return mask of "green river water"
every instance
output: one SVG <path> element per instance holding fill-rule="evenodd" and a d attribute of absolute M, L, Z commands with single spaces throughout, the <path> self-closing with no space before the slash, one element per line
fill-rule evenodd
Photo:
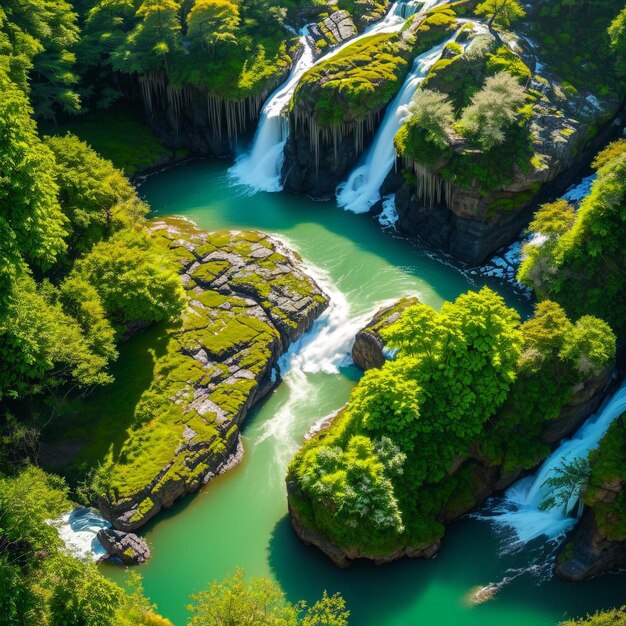
<path fill-rule="evenodd" d="M 624 576 L 608 575 L 576 586 L 538 575 L 539 567 L 523 572 L 540 558 L 536 547 L 500 556 L 503 541 L 486 522 L 466 519 L 450 527 L 440 554 L 433 561 L 403 561 L 382 567 L 360 562 L 348 570 L 339 570 L 317 550 L 301 544 L 289 527 L 284 484 L 285 468 L 311 424 L 343 405 L 360 374 L 353 366 L 343 364 L 326 349 L 331 341 L 340 344 L 354 329 L 347 319 L 364 319 L 384 301 L 415 292 L 423 302 L 436 306 L 481 283 L 472 283 L 457 270 L 422 253 L 408 242 L 385 233 L 371 217 L 346 213 L 331 203 L 319 203 L 285 194 L 246 195 L 229 184 L 225 163 L 197 161 L 150 177 L 140 189 L 156 215 L 184 215 L 207 229 L 256 229 L 272 233 L 289 242 L 307 262 L 323 274 L 322 284 L 332 283 L 335 300 L 330 329 L 318 323 L 316 340 L 306 337 L 299 358 L 294 350 L 283 383 L 249 415 L 243 431 L 245 458 L 241 466 L 214 481 L 199 494 L 186 498 L 146 527 L 145 535 L 152 547 L 153 557 L 141 570 L 147 594 L 176 626 L 185 625 L 189 595 L 206 587 L 209 581 L 229 575 L 242 566 L 248 576 L 269 576 L 278 581 L 290 600 L 316 600 L 324 590 L 342 593 L 351 609 L 351 626 L 551 626 L 563 618 L 622 603 L 626 597 Z M 488 602 L 473 606 L 468 600 L 473 589 L 510 578 Z M 124 570 L 105 564 L 102 570 L 119 581 L 125 576 Z M 508 303 L 525 313 L 529 307 L 505 292 Z"/>

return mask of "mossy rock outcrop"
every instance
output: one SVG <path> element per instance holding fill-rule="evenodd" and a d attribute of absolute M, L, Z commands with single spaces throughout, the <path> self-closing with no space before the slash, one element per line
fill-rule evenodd
<path fill-rule="evenodd" d="M 433 67 L 420 88 L 435 90 L 448 95 L 458 115 L 481 87 L 485 78 L 504 71 L 516 77 L 526 88 L 526 104 L 519 112 L 518 122 L 507 131 L 505 141 L 489 150 L 482 150 L 462 136 L 458 127 L 450 128 L 448 145 L 440 148 L 425 140 L 422 131 L 408 121 L 396 135 L 395 144 L 405 183 L 398 191 L 396 201 L 400 229 L 470 265 L 478 265 L 502 246 L 509 244 L 529 221 L 531 212 L 538 202 L 562 194 L 588 164 L 594 151 L 608 140 L 612 132 L 611 124 L 621 105 L 621 99 L 613 92 L 598 93 L 588 89 L 578 91 L 539 61 L 536 50 L 523 39 L 509 33 L 503 35 L 508 43 L 497 41 L 491 34 L 481 34 L 473 39 L 462 54 L 445 54 Z"/>
<path fill-rule="evenodd" d="M 119 529 L 127 531 L 138 528 L 184 494 L 197 490 L 215 476 L 237 463 L 241 456 L 239 428 L 251 406 L 271 390 L 279 377 L 277 362 L 288 346 L 305 332 L 328 304 L 327 298 L 313 280 L 305 274 L 295 254 L 267 235 L 257 232 L 229 232 L 207 233 L 180 219 L 170 219 L 153 223 L 152 232 L 181 264 L 181 279 L 188 295 L 188 305 L 181 319 L 168 330 L 167 345 L 155 362 L 152 382 L 137 404 L 134 421 L 120 450 L 109 454 L 94 480 L 100 511 Z"/>
<path fill-rule="evenodd" d="M 527 446 L 522 433 L 531 425 L 513 422 L 513 428 L 507 421 L 511 407 L 505 403 L 490 421 L 484 432 L 463 453 L 456 456 L 438 482 L 424 483 L 417 494 L 394 493 L 405 511 L 419 508 L 419 523 L 411 529 L 405 528 L 400 532 L 382 532 L 376 537 L 356 526 L 347 528 L 339 520 L 338 513 L 323 498 L 313 499 L 301 481 L 303 465 L 311 451 L 323 448 L 329 457 L 341 450 L 346 440 L 360 432 L 351 418 L 350 403 L 314 430 L 291 464 L 286 481 L 291 522 L 296 533 L 304 543 L 316 546 L 340 567 L 346 567 L 356 559 L 364 558 L 382 564 L 405 557 L 430 558 L 441 548 L 446 526 L 482 504 L 491 495 L 510 486 L 527 470 L 539 464 L 562 437 L 573 434 L 598 407 L 604 398 L 612 369 L 608 367 L 599 374 L 587 378 L 568 391 L 563 402 L 546 412 L 548 419 L 532 429 L 537 438 L 533 443 L 534 449 L 527 455 L 512 454 L 513 449 Z M 393 358 L 393 354 L 381 339 L 379 332 L 417 299 L 403 299 L 394 306 L 382 308 L 358 334 L 360 362 L 372 367 L 380 367 L 386 358 Z"/>
<path fill-rule="evenodd" d="M 453 10 L 445 7 L 407 21 L 405 27 L 397 32 L 375 34 L 359 40 L 312 68 L 304 74 L 292 98 L 290 114 L 291 133 L 286 147 L 283 174 L 286 190 L 321 198 L 332 197 L 338 183 L 342 181 L 370 142 L 386 107 L 399 91 L 410 70 L 415 57 L 431 48 L 456 28 L 456 15 Z"/>

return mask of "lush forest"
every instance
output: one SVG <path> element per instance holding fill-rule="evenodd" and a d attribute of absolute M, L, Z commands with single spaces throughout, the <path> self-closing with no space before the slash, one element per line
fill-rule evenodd
<path fill-rule="evenodd" d="M 210 234 L 182 220 L 153 218 L 137 187 L 140 177 L 188 156 L 234 156 L 238 138 L 253 134 L 265 102 L 302 58 L 307 36 L 313 60 L 294 88 L 281 122 L 292 134 L 279 137 L 287 171 L 303 170 L 302 179 L 339 178 L 366 152 L 385 113 L 413 72 L 415 59 L 441 44 L 441 54 L 422 78 L 394 136 L 395 166 L 384 184 L 394 186 L 399 215 L 404 204 L 428 221 L 436 210 L 487 228 L 511 225 L 526 210 L 527 237 L 518 276 L 534 303 L 526 318 L 489 287 L 468 291 L 436 308 L 416 301 L 393 309 L 393 320 L 374 328 L 384 346 L 381 366 L 368 367 L 333 420 L 304 443 L 290 463 L 286 478 L 291 521 L 349 557 L 384 561 L 403 556 L 432 556 L 440 547 L 447 525 L 541 463 L 557 445 L 564 415 L 590 387 L 598 400 L 623 373 L 623 346 L 626 330 L 626 140 L 618 138 L 626 77 L 626 9 L 612 0 L 539 0 L 526 7 L 514 0 L 461 0 L 409 15 L 397 28 L 366 36 L 394 3 L 378 0 L 8 0 L 0 5 L 0 623 L 9 626 L 171 626 L 146 596 L 140 575 L 132 574 L 126 586 L 113 582 L 96 564 L 68 553 L 53 523 L 79 505 L 97 507 L 117 528 L 134 531 L 177 500 L 230 468 L 229 459 L 242 453 L 240 429 L 248 411 L 280 382 L 280 360 L 333 302 L 297 253 L 263 233 L 219 228 Z M 294 600 L 274 579 L 248 577 L 241 568 L 222 580 L 209 581 L 189 599 L 189 626 L 348 626 L 351 608 L 339 594 L 323 592 L 317 601 Z M 581 497 L 601 536 L 613 545 L 626 543 L 626 413 L 614 421 L 585 464 Z M 587 158 L 595 174 L 589 194 L 577 205 L 550 192 L 570 170 L 583 171 Z M 561 626 L 626 624 L 623 608 L 561 624 Z M 337 14 L 357 42 L 345 44 L 333 29 Z M 340 53 L 322 58 L 341 43 Z"/>

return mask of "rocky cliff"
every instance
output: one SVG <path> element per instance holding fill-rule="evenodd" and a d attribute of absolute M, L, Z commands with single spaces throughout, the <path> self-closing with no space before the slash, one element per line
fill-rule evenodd
<path fill-rule="evenodd" d="M 605 93 L 600 97 L 598 88 L 576 89 L 546 65 L 550 59 L 541 59 L 537 52 L 538 45 L 524 35 L 507 33 L 507 46 L 491 34 L 482 34 L 466 46 L 462 55 L 451 52 L 435 65 L 420 88 L 447 94 L 457 111 L 470 104 L 469 95 L 476 93 L 486 78 L 501 70 L 517 77 L 526 89 L 526 105 L 520 112 L 516 127 L 510 129 L 503 145 L 486 150 L 459 133 L 463 131 L 458 122 L 449 130 L 448 145 L 439 151 L 420 139 L 419 131 L 412 129 L 410 120 L 395 138 L 404 181 L 398 189 L 398 178 L 390 179 L 388 193 L 395 190 L 399 229 L 430 246 L 441 250 L 470 265 L 479 265 L 499 248 L 515 239 L 539 203 L 560 196 L 593 158 L 594 151 L 608 141 L 615 128 L 611 125 L 621 107 L 622 99 L 618 93 Z M 529 10 L 529 22 L 532 27 L 542 22 L 537 9 Z"/>
<path fill-rule="evenodd" d="M 291 131 L 285 150 L 283 173 L 286 190 L 322 199 L 334 198 L 337 185 L 345 179 L 371 141 L 388 104 L 400 89 L 416 56 L 429 49 L 455 29 L 456 13 L 446 8 L 415 19 L 403 31 L 373 35 L 355 42 L 340 53 L 317 65 L 304 75 L 292 99 L 290 118 Z"/>
<path fill-rule="evenodd" d="M 436 514 L 436 523 L 445 525 L 458 519 L 479 505 L 496 492 L 506 489 L 522 475 L 526 468 L 519 466 L 514 466 L 485 455 L 481 448 L 481 441 L 477 441 L 466 454 L 455 459 L 449 468 L 447 474 L 453 485 L 438 507 Z M 290 516 L 293 528 L 302 541 L 319 548 L 340 567 L 345 567 L 358 558 L 365 558 L 378 563 L 385 563 L 404 557 L 431 558 L 441 547 L 441 537 L 414 545 L 396 546 L 392 551 L 371 553 L 358 545 L 338 546 L 315 527 L 315 513 L 294 477 L 288 476 L 287 488 L 290 505 Z M 540 436 L 547 452 L 563 437 L 576 431 L 588 416 L 598 408 L 603 398 L 610 379 L 611 370 L 607 369 L 600 374 L 589 378 L 572 390 L 571 398 L 561 409 L 557 417 L 544 425 Z M 404 300 L 394 306 L 381 309 L 366 327 L 359 331 L 355 345 L 356 362 L 366 367 L 381 367 L 389 353 L 379 334 L 380 329 L 387 325 L 416 300 Z M 312 438 L 325 436 L 324 428 L 331 428 L 334 422 L 329 422 L 315 432 Z M 332 421 L 341 420 L 343 412 L 339 411 Z"/>
<path fill-rule="evenodd" d="M 100 470 L 96 483 L 100 488 L 98 504 L 102 513 L 117 529 L 128 531 L 139 527 L 182 496 L 197 489 L 238 462 L 242 453 L 239 429 L 249 409 L 273 388 L 279 377 L 277 362 L 288 346 L 306 331 L 327 305 L 327 298 L 313 280 L 305 274 L 296 255 L 268 236 L 257 232 L 233 232 L 205 233 L 183 220 L 170 219 L 152 224 L 152 231 L 181 263 L 181 279 L 189 297 L 187 309 L 179 323 L 167 331 L 166 344 L 156 352 L 152 383 L 140 398 L 127 440 Z"/>
<path fill-rule="evenodd" d="M 603 438 L 599 447 L 590 454 L 591 471 L 588 486 L 584 496 L 586 508 L 581 521 L 574 532 L 571 542 L 566 544 L 558 559 L 556 571 L 559 576 L 567 580 L 578 581 L 626 565 L 626 414 L 615 420 Z"/>

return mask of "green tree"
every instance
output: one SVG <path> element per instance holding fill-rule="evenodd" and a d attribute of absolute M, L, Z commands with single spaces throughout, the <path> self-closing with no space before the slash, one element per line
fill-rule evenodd
<path fill-rule="evenodd" d="M 237 34 L 240 21 L 239 9 L 237 5 L 229 0 L 196 0 L 187 18 L 187 34 L 191 41 L 198 44 L 214 55 L 216 46 L 237 43 Z"/>
<path fill-rule="evenodd" d="M 147 207 L 137 196 L 135 190 L 123 173 L 115 168 L 110 161 L 103 159 L 85 143 L 74 136 L 69 134 L 64 136 L 47 137 L 45 143 L 53 152 L 56 164 L 55 170 L 61 207 L 68 219 L 67 229 L 69 234 L 68 240 L 71 256 L 86 252 L 96 243 L 111 236 L 116 230 L 135 225 L 147 212 Z"/>
<path fill-rule="evenodd" d="M 172 319 L 179 315 L 185 302 L 185 296 L 173 261 L 154 243 L 149 235 L 140 231 L 120 231 L 108 240 L 96 244 L 89 253 L 77 261 L 70 278 L 79 278 L 94 286 L 100 298 L 108 319 L 121 330 L 133 324 L 143 325 Z"/>
<path fill-rule="evenodd" d="M 53 153 L 39 140 L 35 123 L 31 118 L 32 110 L 25 94 L 0 68 L 0 156 L 0 178 L 3 182 L 0 191 L 0 318 L 6 305 L 11 281 L 23 268 L 23 262 L 42 269 L 49 268 L 66 249 L 65 238 L 67 221 L 57 199 L 58 188 L 54 177 L 55 163 Z"/>
<path fill-rule="evenodd" d="M 125 45 L 117 50 L 113 58 L 114 69 L 125 72 L 145 74 L 159 70 L 163 67 L 168 71 L 168 59 L 182 48 L 181 32 L 181 25 L 179 17 L 181 8 L 180 3 L 175 0 L 144 0 L 141 4 L 136 13 L 137 24 L 126 38 Z"/>
<path fill-rule="evenodd" d="M 584 618 L 568 620 L 560 623 L 559 626 L 626 626 L 626 606 L 619 609 L 612 609 L 605 611 L 595 613 Z"/>
<path fill-rule="evenodd" d="M 559 233 L 541 245 L 529 245 L 525 248 L 527 256 L 519 270 L 518 279 L 532 287 L 541 299 L 553 298 L 560 303 L 572 317 L 588 314 L 605 319 L 617 333 L 623 333 L 626 326 L 626 283 L 624 279 L 625 253 L 623 242 L 626 231 L 626 221 L 623 216 L 626 199 L 626 154 L 620 143 L 612 144 L 597 157 L 598 175 L 592 186 L 590 194 L 583 200 L 570 228 L 564 231 L 560 228 Z M 540 227 L 545 220 L 540 213 L 537 223 Z"/>
<path fill-rule="evenodd" d="M 504 71 L 487 78 L 481 90 L 473 96 L 470 105 L 463 110 L 459 124 L 462 133 L 470 137 L 482 149 L 487 151 L 504 142 L 508 131 L 519 117 L 519 110 L 525 101 L 525 91 L 516 78 Z"/>
<path fill-rule="evenodd" d="M 493 24 L 508 28 L 516 21 L 526 16 L 526 12 L 517 0 L 485 0 L 476 7 L 475 13 L 480 16 L 488 17 L 488 26 L 491 28 Z"/>
<path fill-rule="evenodd" d="M 561 467 L 555 469 L 554 474 L 547 478 L 544 484 L 548 486 L 551 491 L 551 495 L 544 500 L 539 507 L 543 510 L 551 510 L 557 508 L 565 509 L 569 505 L 572 499 L 581 497 L 588 483 L 591 470 L 588 458 L 577 458 L 569 462 L 564 463 Z M 565 510 L 566 513 L 570 512 Z"/>
<path fill-rule="evenodd" d="M 75 59 L 74 49 L 79 37 L 77 18 L 70 3 L 65 0 L 32 0 L 28 2 L 22 2 L 18 0 L 9 0 L 3 3 L 0 19 L 0 26 L 6 37 L 12 59 L 10 63 L 12 78 L 16 80 L 25 92 L 30 88 L 32 100 L 37 114 L 43 117 L 54 118 L 57 108 L 67 112 L 77 112 L 81 106 L 75 87 L 78 79 L 73 70 Z"/>
<path fill-rule="evenodd" d="M 621 77 L 626 77 L 626 8 L 624 8 L 612 22 L 608 30 L 610 41 L 612 51 L 616 58 L 616 68 Z"/>
<path fill-rule="evenodd" d="M 339 595 L 328 596 L 325 592 L 321 600 L 309 607 L 304 601 L 294 605 L 286 601 L 284 594 L 277 584 L 265 578 L 255 578 L 248 584 L 245 580 L 243 570 L 238 569 L 232 577 L 210 583 L 208 589 L 192 596 L 192 604 L 188 607 L 192 614 L 188 626 L 347 626 L 349 614 L 345 609 L 345 603 Z"/>

